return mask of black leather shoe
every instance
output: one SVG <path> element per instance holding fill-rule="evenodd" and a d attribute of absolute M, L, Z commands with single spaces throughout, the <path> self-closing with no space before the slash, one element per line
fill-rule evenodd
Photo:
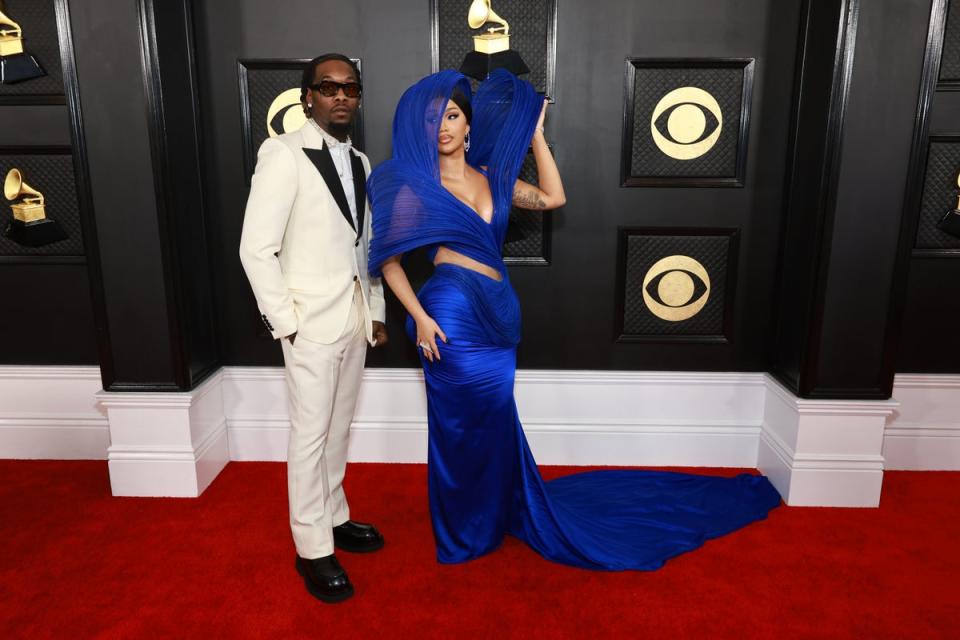
<path fill-rule="evenodd" d="M 354 589 L 346 573 L 341 566 L 334 555 L 313 559 L 305 559 L 297 556 L 295 565 L 298 572 L 303 578 L 307 589 L 311 595 L 324 602 L 335 603 L 348 599 L 354 594 Z"/>
<path fill-rule="evenodd" d="M 360 553 L 376 551 L 384 547 L 384 538 L 373 525 L 350 520 L 333 528 L 333 532 L 335 547 L 344 551 Z"/>

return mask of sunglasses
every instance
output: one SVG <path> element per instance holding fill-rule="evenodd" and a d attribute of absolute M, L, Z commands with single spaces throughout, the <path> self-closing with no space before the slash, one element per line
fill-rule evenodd
<path fill-rule="evenodd" d="M 325 80 L 316 84 L 310 85 L 310 88 L 318 92 L 325 97 L 335 97 L 341 88 L 347 98 L 359 98 L 362 92 L 362 88 L 361 84 L 356 82 L 341 83 Z"/>

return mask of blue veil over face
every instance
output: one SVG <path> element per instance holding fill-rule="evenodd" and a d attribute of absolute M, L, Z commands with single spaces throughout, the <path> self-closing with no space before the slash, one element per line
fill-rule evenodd
<path fill-rule="evenodd" d="M 471 147 L 466 161 L 475 168 L 486 167 L 494 206 L 493 219 L 489 225 L 472 209 L 444 188 L 440 180 L 438 146 L 438 137 L 443 113 L 455 87 L 469 98 L 472 92 L 468 80 L 457 71 L 445 70 L 422 79 L 404 93 L 398 105 L 393 125 L 393 156 L 371 172 L 367 187 L 373 213 L 369 265 L 371 275 L 380 276 L 383 263 L 391 257 L 424 246 L 435 247 L 442 245 L 503 272 L 501 253 L 516 179 L 533 134 L 543 101 L 530 84 L 502 69 L 496 71 L 481 84 L 472 102 L 473 116 L 470 132 Z"/>

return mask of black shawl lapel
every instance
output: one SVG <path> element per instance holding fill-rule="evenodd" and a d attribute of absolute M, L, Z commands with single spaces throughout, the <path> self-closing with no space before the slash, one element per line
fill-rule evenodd
<path fill-rule="evenodd" d="M 349 225 L 356 231 L 344 191 L 330 152 L 325 143 L 321 149 L 303 148 L 304 152 L 315 166 L 323 178 L 340 209 L 342 214 Z"/>
<path fill-rule="evenodd" d="M 360 157 L 351 151 L 352 170 L 356 200 L 356 207 L 358 222 L 357 238 L 362 235 L 365 228 L 364 223 L 366 196 L 365 186 L 366 180 L 366 176 L 364 166 Z"/>

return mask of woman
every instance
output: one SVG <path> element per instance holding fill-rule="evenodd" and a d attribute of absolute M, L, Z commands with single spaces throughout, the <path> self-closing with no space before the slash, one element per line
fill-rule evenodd
<path fill-rule="evenodd" d="M 428 480 L 432 521 L 439 562 L 452 563 L 476 558 L 497 548 L 509 532 L 551 560 L 596 570 L 657 569 L 667 559 L 760 518 L 781 501 L 766 478 L 751 475 L 723 478 L 664 472 L 610 470 L 570 475 L 545 484 L 528 448 L 513 400 L 516 349 L 520 335 L 519 306 L 500 255 L 511 206 L 550 210 L 566 200 L 557 168 L 544 140 L 542 126 L 545 105 L 530 84 L 500 69 L 481 84 L 471 108 L 469 82 L 456 71 L 443 71 L 421 80 L 402 96 L 394 121 L 393 157 L 373 171 L 368 187 L 374 212 L 370 259 L 371 274 L 383 276 L 408 312 L 407 333 L 420 347 L 428 398 L 429 444 Z M 414 294 L 401 263 L 402 254 L 426 246 L 436 271 L 418 294 Z M 531 140 L 537 164 L 540 189 L 516 179 Z"/>

